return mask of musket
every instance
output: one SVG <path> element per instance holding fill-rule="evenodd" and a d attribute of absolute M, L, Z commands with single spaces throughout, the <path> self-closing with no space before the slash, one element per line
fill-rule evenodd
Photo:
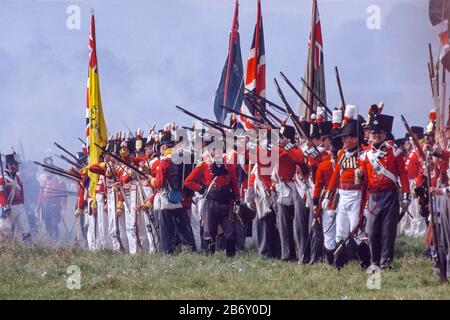
<path fill-rule="evenodd" d="M 4 171 L 3 164 L 2 155 L 0 151 L 0 172 L 2 180 L 2 188 L 5 193 L 6 191 L 6 183 L 4 175 Z M 2 210 L 1 214 L 3 215 L 3 210 L 4 209 L 0 208 L 1 212 Z"/>
<path fill-rule="evenodd" d="M 345 114 L 346 103 L 345 102 L 342 86 L 339 73 L 338 68 L 339 67 L 335 66 L 335 73 L 338 86 L 340 97 L 342 108 L 342 113 Z"/>
<path fill-rule="evenodd" d="M 65 161 L 70 164 L 79 169 L 80 169 L 83 167 L 77 163 L 74 162 L 69 159 L 63 155 L 61 154 L 62 155 L 57 155 L 57 157 L 58 157 L 64 161 Z"/>
<path fill-rule="evenodd" d="M 424 160 L 425 160 L 427 156 L 426 155 L 422 148 L 421 148 L 416 136 L 412 131 L 404 116 L 402 114 L 401 116 L 401 121 L 405 127 L 409 135 L 412 140 L 414 145 L 419 153 L 420 157 Z"/>
<path fill-rule="evenodd" d="M 433 78 L 432 73 L 432 67 L 431 67 L 429 62 L 427 63 L 429 75 L 430 86 L 431 88 L 432 97 L 434 97 L 434 92 L 432 78 Z"/>
<path fill-rule="evenodd" d="M 101 150 L 106 154 L 110 156 L 115 160 L 119 162 L 130 169 L 135 173 L 145 178 L 148 176 L 137 168 L 132 165 L 133 164 L 128 163 L 124 160 L 113 153 L 110 152 L 96 143 L 94 143 L 96 147 L 97 147 Z"/>
<path fill-rule="evenodd" d="M 228 129 L 230 130 L 234 129 L 230 126 L 223 124 L 219 122 L 218 122 L 205 118 L 205 121 L 209 124 L 215 125 L 220 127 L 224 129 Z"/>
<path fill-rule="evenodd" d="M 261 112 L 261 107 L 257 105 L 252 101 L 248 99 L 247 101 L 251 104 L 256 111 L 258 111 L 258 112 L 261 117 L 261 121 L 262 119 L 264 124 L 265 123 L 269 124 L 270 127 L 274 129 L 279 129 L 279 126 L 275 125 L 269 118 L 268 115 L 270 115 L 270 111 L 266 109 L 266 112 L 264 113 Z"/>
<path fill-rule="evenodd" d="M 22 141 L 23 140 L 19 139 L 19 146 L 23 159 L 24 162 L 26 162 L 26 160 L 23 146 Z M 445 71 L 445 68 L 444 69 Z"/>
<path fill-rule="evenodd" d="M 138 174 L 147 178 L 147 176 L 136 168 L 107 150 L 96 143 L 93 143 L 105 153 L 109 155 L 114 159 L 121 163 L 132 170 L 134 172 Z M 135 226 L 136 242 L 137 248 L 142 251 L 142 245 L 140 241 L 138 227 L 138 222 L 137 213 L 136 215 L 134 228 Z M 130 213 L 132 212 L 131 207 L 124 191 L 122 185 L 119 185 L 119 190 L 124 200 L 124 202 Z M 111 170 L 113 168 L 110 168 L 110 169 L 115 181 L 116 182 L 118 181 L 115 175 L 114 171 Z"/>
<path fill-rule="evenodd" d="M 256 100 L 254 101 L 247 96 L 245 96 L 244 99 L 248 101 L 254 108 L 258 110 L 258 111 L 265 120 L 267 120 L 267 122 L 270 122 L 267 116 L 261 113 L 261 106 Z M 267 109 L 264 111 L 276 121 L 280 124 L 284 122 L 273 113 L 269 110 Z"/>
<path fill-rule="evenodd" d="M 212 123 L 209 123 L 206 118 L 202 118 L 183 108 L 178 106 L 175 107 L 182 112 L 203 123 L 210 127 L 211 127 L 217 130 L 223 134 L 225 134 L 225 130 L 222 128 Z"/>
<path fill-rule="evenodd" d="M 191 132 L 195 131 L 195 129 L 191 127 L 183 126 L 181 127 L 184 129 L 189 131 L 193 131 Z"/>
<path fill-rule="evenodd" d="M 365 218 L 363 217 L 364 218 L 360 218 L 360 220 L 347 237 L 336 249 L 333 254 L 335 257 L 341 251 L 349 240 L 356 237 L 357 234 L 360 229 L 363 229 Z"/>
<path fill-rule="evenodd" d="M 439 107 L 439 81 L 438 79 L 439 73 L 434 71 L 434 62 L 431 43 L 429 43 L 429 55 L 430 63 L 429 61 L 430 67 L 430 74 L 432 86 L 432 92 L 435 110 L 438 117 L 437 122 L 438 128 L 439 126 L 439 114 L 440 116 Z M 436 67 L 440 66 L 438 64 Z"/>
<path fill-rule="evenodd" d="M 266 123 L 262 120 L 248 115 L 237 111 L 228 107 L 222 105 L 218 105 L 221 107 L 228 111 L 228 112 L 233 113 L 237 115 L 241 116 L 253 121 L 257 122 L 261 124 L 262 124 Z"/>
<path fill-rule="evenodd" d="M 248 96 L 249 95 L 262 101 L 268 104 L 280 112 L 285 114 L 286 113 L 285 109 L 280 106 L 279 105 L 256 93 L 255 92 L 245 88 L 243 90 L 241 89 L 244 94 L 244 95 Z"/>
<path fill-rule="evenodd" d="M 115 218 L 115 234 L 119 244 L 119 249 L 121 252 L 125 252 L 125 249 L 122 242 L 121 238 L 119 222 L 119 218 L 116 213 L 117 212 L 114 212 Z M 115 184 L 117 184 L 118 180 L 116 175 L 113 169 L 109 163 L 108 162 L 108 166 L 112 176 Z M 123 190 L 123 188 L 120 184 L 120 188 L 122 195 L 123 198 L 124 196 L 124 201 L 126 201 L 125 194 Z M 116 197 L 115 188 L 113 188 L 114 196 L 114 200 L 116 203 Z M 116 208 L 116 204 L 114 207 Z"/>
<path fill-rule="evenodd" d="M 285 76 L 283 72 L 279 72 L 281 76 L 288 85 L 294 92 L 302 101 L 312 113 L 316 113 L 316 112 L 313 107 L 313 106 L 310 105 L 302 95 L 295 87 L 289 79 Z M 324 106 L 326 111 L 329 116 L 333 115 L 332 114 L 331 110 L 328 109 L 328 107 Z"/>
<path fill-rule="evenodd" d="M 440 115 L 437 115 L 437 116 L 440 121 L 440 125 L 439 125 L 438 129 L 442 129 L 445 125 L 443 122 L 445 121 L 446 99 L 446 69 L 444 66 L 442 69 L 442 78 L 441 97 L 441 102 Z"/>
<path fill-rule="evenodd" d="M 40 166 L 45 170 L 51 173 L 70 179 L 75 181 L 79 183 L 81 183 L 82 179 L 80 176 L 73 174 L 62 169 L 58 167 L 54 166 L 47 165 L 36 161 L 33 161 L 34 164 Z"/>
<path fill-rule="evenodd" d="M 300 124 L 298 120 L 299 119 L 294 116 L 294 112 L 293 110 L 287 101 L 276 79 L 274 79 L 274 83 L 276 87 L 278 95 L 279 95 L 285 106 L 289 117 L 290 117 L 298 134 L 304 138 L 309 144 L 313 146 L 314 149 L 317 153 L 318 155 L 322 154 L 320 152 L 303 129 Z"/>
<path fill-rule="evenodd" d="M 63 147 L 56 142 L 54 142 L 54 145 L 66 153 L 70 156 L 76 161 L 78 161 L 78 158 L 73 154 Z"/>
<path fill-rule="evenodd" d="M 325 109 L 330 110 L 323 101 L 320 97 L 308 84 L 302 77 L 301 80 L 304 85 L 315 98 Z"/>
<path fill-rule="evenodd" d="M 156 219 L 153 213 L 149 211 L 151 210 L 147 208 L 143 210 L 147 216 L 148 224 L 146 224 L 147 231 L 152 235 L 153 244 L 155 249 L 157 250 L 157 243 L 156 239 L 158 239 L 158 244 L 160 241 L 158 236 L 159 234 L 159 226 L 156 222 Z M 141 182 L 139 178 L 137 179 L 138 185 L 138 190 L 140 193 L 142 201 L 142 203 L 144 203 L 145 195 L 145 193 Z M 156 237 L 154 231 L 153 233 L 153 228 L 156 232 Z"/>
<path fill-rule="evenodd" d="M 131 135 L 133 139 L 134 138 L 135 138 L 134 134 L 133 133 L 126 123 L 125 122 L 124 120 L 123 123 Z"/>
<path fill-rule="evenodd" d="M 407 122 L 403 115 L 401 115 L 401 120 L 406 129 L 413 141 L 420 155 L 425 162 L 427 173 L 428 186 L 429 208 L 431 220 L 432 228 L 432 235 L 434 250 L 436 254 L 435 259 L 439 269 L 440 283 L 442 284 L 447 282 L 447 278 L 445 265 L 439 255 L 439 246 L 437 233 L 437 229 L 433 204 L 433 196 L 431 192 L 431 170 L 430 166 L 429 157 L 423 150 L 420 146 L 418 141 Z"/>

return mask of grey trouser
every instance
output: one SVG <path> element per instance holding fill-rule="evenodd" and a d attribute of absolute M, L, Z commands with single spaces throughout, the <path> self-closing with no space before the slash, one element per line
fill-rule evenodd
<path fill-rule="evenodd" d="M 308 240 L 310 233 L 310 211 L 308 207 L 306 207 L 306 201 L 302 198 L 300 196 L 298 192 L 294 192 L 294 208 L 295 212 L 294 225 L 296 239 L 298 247 L 298 256 L 301 263 L 308 263 L 310 259 L 311 248 L 311 244 Z"/>
<path fill-rule="evenodd" d="M 274 212 L 268 214 L 261 219 L 257 217 L 256 220 L 256 238 L 258 250 L 258 253 L 263 256 L 274 258 L 280 258 L 281 252 L 280 240 L 280 236 L 276 225 L 277 221 L 276 216 Z"/>
<path fill-rule="evenodd" d="M 216 239 L 218 226 L 221 225 L 223 232 L 223 236 L 226 241 L 226 249 L 228 255 L 234 255 L 236 250 L 236 232 L 235 221 L 230 220 L 230 205 L 228 204 L 221 203 L 215 200 L 206 199 L 203 209 L 204 214 L 203 218 L 204 234 L 204 239 L 208 241 L 215 241 Z"/>
<path fill-rule="evenodd" d="M 177 208 L 179 209 L 161 210 L 156 211 L 159 217 L 160 244 L 161 250 L 166 254 L 171 254 L 179 242 L 189 247 L 194 251 L 196 250 L 194 237 L 187 212 L 186 208 Z"/>
<path fill-rule="evenodd" d="M 393 261 L 395 243 L 399 213 L 399 198 L 397 190 L 394 191 L 371 193 L 369 195 L 368 213 L 366 227 L 372 259 L 372 264 L 380 266 L 387 266 Z"/>

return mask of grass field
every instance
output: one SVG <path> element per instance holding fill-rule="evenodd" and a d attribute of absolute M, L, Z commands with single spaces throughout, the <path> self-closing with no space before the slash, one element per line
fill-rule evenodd
<path fill-rule="evenodd" d="M 171 257 L 159 255 L 140 254 L 135 256 L 127 256 L 107 251 L 93 253 L 77 248 L 50 248 L 42 246 L 25 247 L 15 244 L 0 244 L 0 299 L 213 299 L 450 299 L 450 285 L 440 286 L 437 277 L 432 275 L 432 262 L 422 255 L 424 249 L 420 240 L 403 237 L 397 239 L 397 255 L 393 270 L 381 273 L 380 289 L 376 290 L 367 288 L 368 275 L 360 269 L 356 263 L 351 263 L 339 272 L 324 264 L 303 266 L 259 257 L 252 249 L 233 258 L 228 258 L 221 252 L 212 257 L 201 254 L 183 252 Z M 67 286 L 67 268 L 73 264 L 81 269 L 81 289 L 70 290 Z"/>

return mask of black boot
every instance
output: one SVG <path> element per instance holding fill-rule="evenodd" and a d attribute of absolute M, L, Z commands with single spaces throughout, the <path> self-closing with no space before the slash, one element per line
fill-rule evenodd
<path fill-rule="evenodd" d="M 370 265 L 371 260 L 370 257 L 370 249 L 367 243 L 363 241 L 357 247 L 357 251 L 360 262 L 360 264 L 363 269 L 367 269 Z"/>
<path fill-rule="evenodd" d="M 214 255 L 215 253 L 216 248 L 215 245 L 215 241 L 211 239 L 207 240 L 204 241 L 207 243 L 207 247 L 206 251 L 208 255 Z"/>
<path fill-rule="evenodd" d="M 341 241 L 336 244 L 336 250 L 340 249 L 339 250 L 339 251 L 334 257 L 334 264 L 336 268 L 336 269 L 340 270 L 347 262 L 348 258 L 347 257 L 347 248 L 343 241 Z"/>
<path fill-rule="evenodd" d="M 324 249 L 327 263 L 332 266 L 334 263 L 334 250 L 330 250 Z"/>
<path fill-rule="evenodd" d="M 226 254 L 228 257 L 232 257 L 236 255 L 236 245 L 235 241 L 226 241 Z"/>

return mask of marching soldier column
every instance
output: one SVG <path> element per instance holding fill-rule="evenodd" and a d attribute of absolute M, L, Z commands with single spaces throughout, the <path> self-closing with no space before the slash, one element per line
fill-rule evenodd
<path fill-rule="evenodd" d="M 87 165 L 85 153 L 79 154 L 77 164 L 66 171 L 50 163 L 38 164 L 51 173 L 76 181 L 79 188 L 76 210 L 77 220 L 86 220 L 88 249 L 93 250 L 104 248 L 134 254 L 141 252 L 172 254 L 182 245 L 193 251 L 206 249 L 210 255 L 221 249 L 218 240 L 222 237 L 226 254 L 233 257 L 238 249 L 236 225 L 254 223 L 257 250 L 260 255 L 303 264 L 325 262 L 341 270 L 349 260 L 357 259 L 362 267 L 390 269 L 394 259 L 397 230 L 404 226 L 399 222 L 406 217 L 417 224 L 416 219 L 427 217 L 428 230 L 425 237 L 435 259 L 435 270 L 448 272 L 450 223 L 448 204 L 449 185 L 448 172 L 450 154 L 445 136 L 436 140 L 435 117 L 431 114 L 422 145 L 418 142 L 423 133 L 419 126 L 409 130 L 410 149 L 397 146 L 392 139 L 393 117 L 382 113 L 382 104 L 370 106 L 367 122 L 357 114 L 357 108 L 348 104 L 342 118 L 342 110 L 333 110 L 331 121 L 324 121 L 319 114 L 311 123 L 300 121 L 293 126 L 280 122 L 279 139 L 273 125 L 263 121 L 258 128 L 273 128 L 253 142 L 245 133 L 244 140 L 226 145 L 225 133 L 234 134 L 233 129 L 225 128 L 223 132 L 215 128 L 195 132 L 195 141 L 184 141 L 173 123 L 157 133 L 152 129 L 148 138 L 143 138 L 143 131 L 139 130 L 131 137 L 119 132 L 109 138 L 100 158 L 100 162 Z M 25 242 L 30 240 L 29 228 L 23 209 L 23 187 L 18 174 L 18 163 L 12 153 L 6 156 L 6 169 L 0 178 L 1 232 L 8 237 L 20 234 Z M 88 197 L 88 172 L 100 175 L 96 185 L 95 202 Z M 205 246 L 196 245 L 195 238 L 200 238 Z M 201 161 L 186 163 L 182 161 L 194 161 L 196 153 Z M 274 163 L 263 162 L 263 154 Z M 415 198 L 416 205 L 411 205 L 411 192 Z M 446 126 L 445 132 L 450 138 L 450 128 Z M 237 147 L 246 147 L 241 155 Z M 239 159 L 245 159 L 245 163 L 235 163 Z M 252 153 L 257 162 L 250 162 Z M 198 209 L 191 212 L 191 203 Z M 198 194 L 191 200 L 193 191 Z M 400 146 L 408 144 L 397 141 Z"/>

